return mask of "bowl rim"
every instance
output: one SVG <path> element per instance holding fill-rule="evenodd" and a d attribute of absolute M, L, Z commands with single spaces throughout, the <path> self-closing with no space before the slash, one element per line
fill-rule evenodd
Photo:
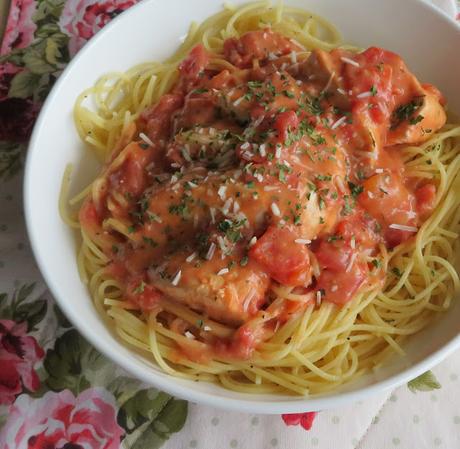
<path fill-rule="evenodd" d="M 411 366 L 383 380 L 376 380 L 373 384 L 349 391 L 335 393 L 329 392 L 326 396 L 308 397 L 303 398 L 299 396 L 297 400 L 266 401 L 253 399 L 245 399 L 220 396 L 211 392 L 203 392 L 178 383 L 176 377 L 169 375 L 162 376 L 130 366 L 129 361 L 115 351 L 109 342 L 105 343 L 97 338 L 80 320 L 74 318 L 74 312 L 64 298 L 56 294 L 58 281 L 53 278 L 39 249 L 38 241 L 40 237 L 35 230 L 31 203 L 33 199 L 33 186 L 31 182 L 33 167 L 32 162 L 32 151 L 38 152 L 39 131 L 45 123 L 47 113 L 54 101 L 60 86 L 64 84 L 70 72 L 74 70 L 85 53 L 98 44 L 103 36 L 128 16 L 158 0 L 142 0 L 115 18 L 87 42 L 68 64 L 47 96 L 37 119 L 28 145 L 25 163 L 23 186 L 23 203 L 27 234 L 35 260 L 42 276 L 53 297 L 66 316 L 79 333 L 102 354 L 133 377 L 181 399 L 232 411 L 265 414 L 298 413 L 340 407 L 395 388 L 417 377 L 447 357 L 460 347 L 460 333 L 425 358 Z M 440 16 L 447 26 L 454 26 L 460 34 L 460 23 L 456 23 L 446 12 L 423 0 L 405 0 L 418 8 L 425 9 L 431 14 Z"/>

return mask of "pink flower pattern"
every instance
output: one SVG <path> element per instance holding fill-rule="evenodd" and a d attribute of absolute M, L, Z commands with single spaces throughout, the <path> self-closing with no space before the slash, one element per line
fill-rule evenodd
<path fill-rule="evenodd" d="M 12 0 L 5 34 L 0 51 L 0 55 L 5 55 L 14 49 L 27 47 L 34 41 L 34 34 L 37 28 L 35 23 L 33 22 L 32 17 L 36 10 L 36 0 Z"/>
<path fill-rule="evenodd" d="M 65 5 L 59 23 L 61 29 L 70 36 L 69 47 L 69 52 L 71 57 L 95 34 L 114 17 L 137 2 L 137 0 L 68 0 Z"/>
<path fill-rule="evenodd" d="M 34 399 L 26 395 L 21 395 L 11 407 L 7 421 L 0 434 L 0 449 L 44 449 L 67 448 L 102 449 L 119 449 L 124 430 L 117 424 L 115 400 L 111 393 L 101 388 L 89 388 L 76 397 L 68 389 L 58 393 L 49 392 L 39 399 Z"/>
<path fill-rule="evenodd" d="M 19 323 L 9 320 L 0 320 L 0 404 L 11 404 L 14 400 L 17 394 L 21 393 L 23 386 L 30 391 L 36 391 L 40 386 L 40 381 L 34 368 L 36 363 L 43 359 L 44 355 L 44 351 L 38 344 L 35 338 L 26 334 L 27 326 L 25 322 Z"/>
<path fill-rule="evenodd" d="M 306 413 L 285 414 L 281 415 L 284 422 L 287 426 L 295 426 L 300 425 L 303 429 L 307 430 L 307 431 L 311 429 L 315 418 L 318 412 L 304 412 Z"/>

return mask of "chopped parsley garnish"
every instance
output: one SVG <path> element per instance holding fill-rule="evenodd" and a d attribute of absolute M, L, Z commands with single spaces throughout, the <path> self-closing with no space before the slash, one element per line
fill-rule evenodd
<path fill-rule="evenodd" d="M 145 143 L 140 143 L 139 145 L 141 149 L 146 150 L 149 148 L 149 145 Z"/>
<path fill-rule="evenodd" d="M 372 263 L 375 268 L 380 268 L 381 266 L 381 261 L 378 259 L 374 259 L 373 258 Z"/>
<path fill-rule="evenodd" d="M 243 267 L 247 265 L 249 261 L 249 257 L 248 256 L 244 256 L 240 261 L 240 266 L 242 266 Z"/>
<path fill-rule="evenodd" d="M 184 217 L 186 217 L 189 213 L 186 203 L 184 201 L 178 204 L 174 204 L 169 207 L 169 213 L 172 214 Z"/>
<path fill-rule="evenodd" d="M 332 180 L 332 176 L 330 175 L 325 175 L 319 174 L 321 175 L 317 175 L 316 178 L 317 179 L 320 181 L 330 181 Z"/>
<path fill-rule="evenodd" d="M 424 119 L 424 116 L 419 114 L 415 118 L 411 118 L 409 121 L 410 124 L 413 125 L 417 124 L 418 123 Z"/>
<path fill-rule="evenodd" d="M 374 96 L 377 94 L 377 90 L 375 86 L 373 84 L 370 89 L 370 91 L 373 97 Z"/>
<path fill-rule="evenodd" d="M 146 285 L 147 284 L 143 281 L 141 281 L 139 285 L 132 291 L 134 292 L 132 293 L 139 294 L 143 293 Z"/>
<path fill-rule="evenodd" d="M 394 129 L 398 127 L 403 121 L 407 120 L 411 121 L 412 120 L 418 120 L 413 118 L 414 113 L 422 106 L 424 96 L 418 96 L 408 103 L 402 105 L 397 108 L 394 112 L 392 116 L 392 124 L 390 129 Z M 411 123 L 412 124 L 419 123 L 417 122 Z"/>
<path fill-rule="evenodd" d="M 355 198 L 364 191 L 363 186 L 355 184 L 351 182 L 348 182 L 348 185 L 350 189 L 352 196 Z"/>
<path fill-rule="evenodd" d="M 323 99 L 319 96 L 311 99 L 309 101 L 307 105 L 309 111 L 314 115 L 319 115 L 323 113 L 324 111 L 321 105 L 321 99 Z"/>
<path fill-rule="evenodd" d="M 399 278 L 403 275 L 402 274 L 400 270 L 398 269 L 400 268 L 395 267 L 391 269 L 392 273 Z"/>
<path fill-rule="evenodd" d="M 355 203 L 354 198 L 349 196 L 350 195 L 345 195 L 344 198 L 344 205 L 341 211 L 341 215 L 344 216 L 349 215 L 352 213 L 355 206 Z"/>
<path fill-rule="evenodd" d="M 194 94 L 202 94 L 208 92 L 208 89 L 206 88 L 198 88 L 194 90 L 191 92 Z"/>
<path fill-rule="evenodd" d="M 233 221 L 227 219 L 220 222 L 217 227 L 221 232 L 225 234 L 226 237 L 230 242 L 235 243 L 242 239 L 242 234 L 240 229 L 244 224 L 246 220 L 245 219 L 241 220 L 237 220 Z"/>
<path fill-rule="evenodd" d="M 128 233 L 130 233 L 130 234 L 135 232 L 135 226 L 132 225 L 127 228 Z"/>
<path fill-rule="evenodd" d="M 285 96 L 289 98 L 293 98 L 295 97 L 294 93 L 291 92 L 287 90 L 283 90 L 283 92 L 282 92 Z"/>
<path fill-rule="evenodd" d="M 261 81 L 248 81 L 247 84 L 250 89 L 259 88 L 263 86 L 263 82 Z"/>
<path fill-rule="evenodd" d="M 147 211 L 147 216 L 150 222 L 151 221 L 161 222 L 161 218 L 156 214 L 149 211 L 148 213 Z"/>
<path fill-rule="evenodd" d="M 150 245 L 151 247 L 155 247 L 158 246 L 158 243 L 154 240 L 152 238 L 143 236 L 143 241 Z"/>
<path fill-rule="evenodd" d="M 332 235 L 327 238 L 327 242 L 331 243 L 332 242 L 339 240 L 341 240 L 344 238 L 341 236 L 336 235 Z"/>

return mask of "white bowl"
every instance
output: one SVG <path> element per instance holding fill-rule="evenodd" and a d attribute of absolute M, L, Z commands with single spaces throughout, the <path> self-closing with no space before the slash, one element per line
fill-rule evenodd
<path fill-rule="evenodd" d="M 118 17 L 86 45 L 65 70 L 49 95 L 35 126 L 28 152 L 24 192 L 27 226 L 33 250 L 42 274 L 62 310 L 84 337 L 104 354 L 134 376 L 174 395 L 192 401 L 245 412 L 264 413 L 291 413 L 332 408 L 351 401 L 361 400 L 369 395 L 404 383 L 429 369 L 460 346 L 460 301 L 448 312 L 423 332 L 413 337 L 405 347 L 408 355 L 390 360 L 383 370 L 362 377 L 359 381 L 323 396 L 310 399 L 289 396 L 239 394 L 215 385 L 181 380 L 164 373 L 153 364 L 119 342 L 106 327 L 94 308 L 86 287 L 82 283 L 77 272 L 75 235 L 62 221 L 58 213 L 58 198 L 62 176 L 68 162 L 75 164 L 77 177 L 73 182 L 72 191 L 76 192 L 97 174 L 98 166 L 79 140 L 73 121 L 72 110 L 77 95 L 104 74 L 111 71 L 123 71 L 138 63 L 149 60 L 162 60 L 172 53 L 193 20 L 200 21 L 221 9 L 222 0 L 145 0 Z M 398 52 L 421 80 L 436 84 L 446 96 L 452 109 L 460 112 L 460 28 L 437 9 L 419 0 L 291 0 L 285 4 L 300 6 L 319 14 L 333 22 L 343 34 L 345 41 L 364 47 L 376 45 Z"/>

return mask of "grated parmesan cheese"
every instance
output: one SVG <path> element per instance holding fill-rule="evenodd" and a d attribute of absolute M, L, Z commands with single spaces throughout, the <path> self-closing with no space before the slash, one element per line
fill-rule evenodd
<path fill-rule="evenodd" d="M 322 298 L 321 291 L 318 290 L 316 293 L 316 304 L 318 307 L 322 304 L 321 303 Z"/>
<path fill-rule="evenodd" d="M 344 57 L 339 58 L 344 62 L 348 64 L 352 65 L 356 67 L 360 67 L 359 63 L 349 58 L 345 57 Z"/>
<path fill-rule="evenodd" d="M 356 97 L 360 99 L 369 97 L 373 95 L 372 92 L 368 91 L 364 92 L 363 92 L 357 95 Z"/>
<path fill-rule="evenodd" d="M 295 243 L 300 244 L 304 244 L 306 245 L 311 243 L 311 240 L 307 239 L 299 238 L 297 239 L 295 239 Z"/>
<path fill-rule="evenodd" d="M 337 128 L 344 123 L 347 119 L 347 118 L 348 117 L 344 116 L 342 117 L 332 124 L 331 129 L 332 130 L 336 129 Z"/>
<path fill-rule="evenodd" d="M 355 261 L 357 254 L 355 253 L 353 253 L 347 266 L 346 271 L 346 272 L 350 272 L 351 269 Z"/>
<path fill-rule="evenodd" d="M 187 263 L 188 263 L 192 262 L 195 258 L 197 254 L 198 253 L 194 252 L 191 254 L 185 259 Z"/>
<path fill-rule="evenodd" d="M 227 186 L 222 185 L 222 186 L 219 187 L 218 192 L 217 192 L 219 197 L 220 197 L 222 201 L 225 200 L 226 196 L 226 194 Z"/>
<path fill-rule="evenodd" d="M 277 204 L 276 203 L 272 203 L 271 206 L 271 210 L 274 215 L 278 217 L 281 216 L 281 212 Z"/>
<path fill-rule="evenodd" d="M 266 146 L 265 144 L 261 144 L 259 147 L 259 152 L 262 157 L 265 157 L 266 155 Z"/>
<path fill-rule="evenodd" d="M 172 283 L 173 286 L 177 286 L 179 284 L 181 277 L 181 270 L 179 270 L 174 277 L 171 283 Z"/>
<path fill-rule="evenodd" d="M 144 142 L 150 146 L 154 146 L 154 144 L 152 140 L 145 134 L 141 132 L 139 135 L 139 136 Z"/>
<path fill-rule="evenodd" d="M 233 200 L 232 198 L 229 198 L 225 203 L 222 209 L 222 213 L 225 215 L 227 215 L 232 204 Z"/>
<path fill-rule="evenodd" d="M 212 242 L 205 257 L 207 261 L 208 260 L 211 260 L 213 258 L 216 248 L 216 244 L 213 242 Z"/>
<path fill-rule="evenodd" d="M 417 232 L 418 230 L 418 228 L 413 226 L 402 225 L 398 224 L 390 224 L 389 227 L 390 228 L 403 231 L 412 232 Z"/>
<path fill-rule="evenodd" d="M 186 338 L 191 339 L 195 339 L 195 337 L 190 331 L 186 331 L 184 334 Z"/>

